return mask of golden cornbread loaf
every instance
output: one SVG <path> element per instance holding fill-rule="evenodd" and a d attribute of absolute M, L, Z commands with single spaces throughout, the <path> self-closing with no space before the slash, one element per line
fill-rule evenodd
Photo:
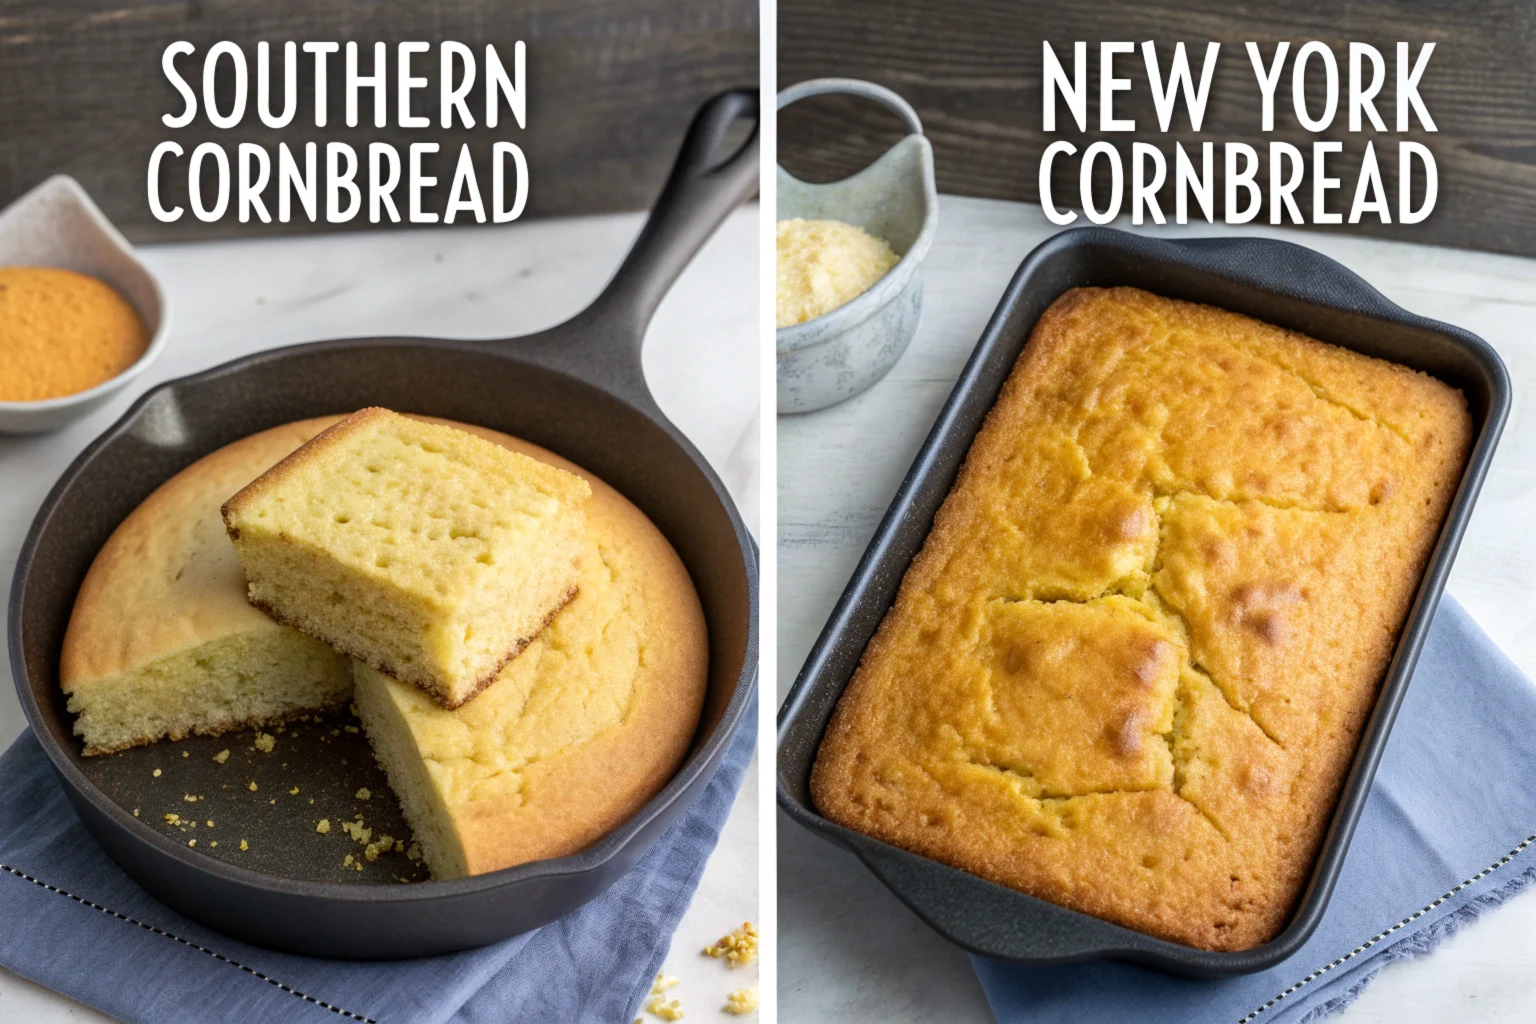
<path fill-rule="evenodd" d="M 707 640 L 702 612 L 685 568 L 660 533 L 639 510 L 603 482 L 587 476 L 594 493 L 587 507 L 587 543 L 579 593 L 486 690 L 454 711 L 442 708 L 421 691 L 355 662 L 357 711 L 435 879 L 479 873 L 582 850 L 632 814 L 671 778 L 686 753 L 700 715 L 707 673 Z M 492 431 L 464 428 L 574 473 L 582 471 L 548 452 Z"/>
<path fill-rule="evenodd" d="M 1151 934 L 1209 950 L 1243 950 L 1272 938 L 1290 918 L 1469 451 L 1473 428 L 1462 394 L 1434 378 L 1229 312 L 1120 288 L 1071 290 L 1042 315 L 831 721 L 810 780 L 816 807 L 836 822 L 1022 891 Z"/>
<path fill-rule="evenodd" d="M 354 413 L 291 454 L 225 503 L 223 517 L 249 582 L 249 600 L 269 614 L 396 678 L 420 686 L 446 707 L 457 707 L 480 691 L 575 595 L 585 532 L 583 507 L 591 491 L 582 478 L 446 425 L 373 408 Z"/>
<path fill-rule="evenodd" d="M 162 485 L 119 525 L 95 558 L 78 593 L 61 651 L 60 680 L 87 755 L 104 754 L 167 737 L 178 740 L 191 733 L 215 734 L 344 703 L 351 690 L 350 660 L 318 641 L 278 623 L 245 601 L 245 577 L 227 537 L 219 510 L 222 501 L 320 430 L 312 421 L 275 428 L 242 439 L 195 462 Z"/>

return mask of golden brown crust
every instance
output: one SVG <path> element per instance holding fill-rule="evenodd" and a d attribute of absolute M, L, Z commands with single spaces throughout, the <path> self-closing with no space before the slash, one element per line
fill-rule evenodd
<path fill-rule="evenodd" d="M 839 823 L 1051 901 L 1199 948 L 1234 951 L 1262 943 L 1283 927 L 1301 890 L 1470 447 L 1472 424 L 1461 393 L 1427 376 L 1220 310 L 1124 289 L 1074 289 L 1043 313 L 833 717 L 812 774 L 812 796 L 820 811 Z"/>
<path fill-rule="evenodd" d="M 244 487 L 265 468 L 307 442 L 328 418 L 283 425 L 246 437 L 200 459 L 162 484 L 117 527 L 94 559 L 78 593 L 61 653 L 60 682 L 66 693 L 230 634 L 280 628 L 245 600 L 244 577 L 232 546 L 206 516 L 207 503 Z"/>
<path fill-rule="evenodd" d="M 702 709 L 708 663 L 708 641 L 702 610 L 688 574 L 671 546 L 647 517 L 616 490 L 575 464 L 527 442 L 485 428 L 459 427 L 586 478 L 593 490 L 587 508 L 588 529 L 600 545 L 608 538 L 620 545 L 633 572 L 646 580 L 646 657 L 623 723 L 559 755 L 541 759 L 521 769 L 522 787 L 516 799 L 475 801 L 464 806 L 455 817 L 471 875 L 532 861 L 583 850 L 636 812 L 672 778 L 688 752 Z"/>
<path fill-rule="evenodd" d="M 225 501 L 221 506 L 221 516 L 232 540 L 239 540 L 239 532 L 233 525 L 234 518 L 248 505 L 254 502 L 284 479 L 288 473 L 320 457 L 350 434 L 357 432 L 372 421 L 388 415 L 388 410 L 377 407 L 368 407 L 344 417 L 324 417 L 331 424 L 317 433 L 301 446 L 288 454 L 269 467 Z"/>

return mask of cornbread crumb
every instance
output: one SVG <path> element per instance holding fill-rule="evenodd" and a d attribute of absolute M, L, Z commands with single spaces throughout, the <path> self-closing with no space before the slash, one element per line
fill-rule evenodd
<path fill-rule="evenodd" d="M 217 841 L 211 841 L 210 843 L 210 847 L 217 847 L 218 843 Z"/>
<path fill-rule="evenodd" d="M 321 834 L 327 834 L 330 830 L 330 824 L 329 819 L 322 818 L 317 824 L 315 831 Z"/>
<path fill-rule="evenodd" d="M 196 847 L 196 839 L 192 839 L 188 841 L 189 847 Z"/>
<path fill-rule="evenodd" d="M 241 851 L 248 851 L 248 845 L 246 839 L 241 839 L 239 847 Z"/>
<path fill-rule="evenodd" d="M 724 936 L 713 945 L 707 946 L 702 950 L 703 954 L 717 959 L 724 958 L 731 968 L 748 965 L 756 959 L 758 951 L 758 932 L 749 920 L 739 928 Z"/>
<path fill-rule="evenodd" d="M 368 845 L 374 830 L 365 826 L 361 815 L 358 815 L 354 822 L 341 822 L 341 829 L 361 845 Z"/>
<path fill-rule="evenodd" d="M 684 1014 L 677 999 L 666 1000 L 664 996 L 654 994 L 645 1005 L 645 1009 L 654 1016 L 669 1021 L 678 1021 L 684 1019 Z"/>
<path fill-rule="evenodd" d="M 216 762 L 221 764 L 226 763 L 230 755 L 230 750 L 225 748 L 211 758 Z"/>
<path fill-rule="evenodd" d="M 366 801 L 371 798 L 371 791 L 366 787 L 362 787 L 356 791 L 355 796 L 358 799 Z"/>
<path fill-rule="evenodd" d="M 271 734 L 263 732 L 258 732 L 255 738 L 254 743 L 255 748 L 264 753 L 271 753 L 275 746 L 275 739 Z"/>
<path fill-rule="evenodd" d="M 300 791 L 298 787 L 294 787 L 289 790 L 289 795 L 297 795 Z"/>
<path fill-rule="evenodd" d="M 188 751 L 183 750 L 185 751 L 182 751 L 182 755 L 184 758 L 188 758 L 190 756 Z"/>
<path fill-rule="evenodd" d="M 205 823 L 207 827 L 211 828 L 214 827 L 214 822 L 212 819 L 208 819 Z"/>
<path fill-rule="evenodd" d="M 258 784 L 253 780 L 248 783 L 248 789 L 253 792 L 258 791 Z"/>
<path fill-rule="evenodd" d="M 413 842 L 406 850 L 406 855 L 410 861 L 419 861 L 421 857 L 420 847 L 418 843 Z"/>
<path fill-rule="evenodd" d="M 663 993 L 680 983 L 678 978 L 658 973 L 650 991 L 650 998 L 644 1007 L 648 1012 L 664 1020 L 675 1021 L 683 1019 L 684 1014 L 677 999 L 667 999 Z"/>
<path fill-rule="evenodd" d="M 185 802 L 193 803 L 197 802 L 198 798 L 195 794 L 184 794 L 183 798 Z"/>
<path fill-rule="evenodd" d="M 343 862 L 343 866 L 348 867 L 352 866 L 355 857 L 349 853 L 345 855 Z"/>
<path fill-rule="evenodd" d="M 164 815 L 164 821 L 169 824 L 173 825 L 177 825 L 181 823 L 181 820 L 178 814 L 174 813 L 168 813 Z"/>
<path fill-rule="evenodd" d="M 140 808 L 136 808 L 132 810 L 133 816 L 138 817 L 140 816 Z"/>
<path fill-rule="evenodd" d="M 397 839 L 394 843 L 393 852 L 400 853 L 404 851 L 405 847 L 403 840 Z"/>
<path fill-rule="evenodd" d="M 153 777 L 160 777 L 162 774 L 162 770 L 158 768 L 155 768 L 152 773 Z"/>
<path fill-rule="evenodd" d="M 758 992 L 756 988 L 745 988 L 731 992 L 728 996 L 724 1012 L 734 1015 L 746 1015 L 758 1011 L 760 1001 Z"/>
<path fill-rule="evenodd" d="M 359 731 L 358 727 L 349 725 L 343 727 L 345 732 L 352 734 L 357 734 Z"/>

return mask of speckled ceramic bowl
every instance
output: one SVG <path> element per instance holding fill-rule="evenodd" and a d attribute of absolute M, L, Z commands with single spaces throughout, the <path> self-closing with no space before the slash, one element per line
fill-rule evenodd
<path fill-rule="evenodd" d="M 129 242 L 115 229 L 74 178 L 57 174 L 31 189 L 0 213 L 0 266 L 50 267 L 71 270 L 95 276 L 116 288 L 136 310 L 151 336 L 144 354 L 129 368 L 95 387 L 70 395 L 36 401 L 0 401 L 0 433 L 20 434 L 54 430 L 94 410 L 137 376 L 158 356 L 169 333 L 169 309 L 162 287 L 151 271 L 140 262 Z"/>
<path fill-rule="evenodd" d="M 922 286 L 919 269 L 937 227 L 937 205 L 932 152 L 915 111 L 897 94 L 872 83 L 848 79 L 818 79 L 800 83 L 778 93 L 779 110 L 807 96 L 843 92 L 873 99 L 891 108 L 902 118 L 911 133 L 861 172 L 835 183 L 814 184 L 801 181 L 777 168 L 777 218 L 833 219 L 853 224 L 890 243 L 901 258 L 898 264 L 869 290 L 819 318 L 776 330 L 777 411 L 784 414 L 822 409 L 860 393 L 882 378 L 904 353 L 916 331 L 921 316 Z"/>

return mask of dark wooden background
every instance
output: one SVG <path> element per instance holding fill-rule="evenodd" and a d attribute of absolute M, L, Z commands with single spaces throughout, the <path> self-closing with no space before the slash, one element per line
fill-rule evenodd
<path fill-rule="evenodd" d="M 939 190 L 968 195 L 1037 202 L 1039 157 L 1049 142 L 1065 138 L 1080 147 L 1106 137 L 1128 158 L 1131 139 L 1158 144 L 1172 164 L 1173 142 L 1244 141 L 1266 154 L 1270 138 L 1290 141 L 1309 153 L 1314 137 L 1344 141 L 1345 154 L 1328 162 L 1345 181 L 1328 208 L 1347 211 L 1366 138 L 1375 139 L 1396 221 L 1396 141 L 1410 137 L 1431 147 L 1440 173 L 1436 209 L 1422 224 L 1382 226 L 1371 216 L 1362 225 L 1317 228 L 1536 256 L 1536 4 L 1526 0 L 1417 0 L 1411 4 L 1376 0 L 1243 3 L 1224 0 L 1064 3 L 1053 0 L 837 0 L 779 0 L 778 87 L 810 78 L 837 75 L 872 80 L 893 88 L 916 107 L 934 144 Z M 1132 92 L 1117 92 L 1115 116 L 1137 118 L 1138 133 L 1080 134 L 1064 105 L 1058 107 L 1058 131 L 1048 136 L 1042 130 L 1041 38 L 1048 39 L 1069 72 L 1073 41 L 1090 43 L 1090 129 L 1098 118 L 1097 44 L 1102 40 L 1157 41 L 1165 75 L 1175 42 L 1184 41 L 1197 76 L 1207 39 L 1223 43 L 1203 131 L 1196 137 L 1179 107 L 1168 136 L 1159 135 L 1140 53 L 1116 57 L 1116 72 L 1134 81 Z M 801 101 L 779 117 L 779 160 L 787 170 L 807 180 L 831 180 L 855 171 L 899 136 L 898 121 L 866 102 L 826 97 Z M 1281 81 L 1274 134 L 1260 132 L 1260 96 L 1243 43 L 1257 41 L 1268 59 L 1279 40 L 1292 40 L 1292 53 L 1311 38 L 1328 43 L 1340 63 L 1340 112 L 1333 129 L 1316 137 L 1302 130 L 1291 111 L 1289 61 Z M 1374 44 L 1387 60 L 1385 85 L 1376 105 L 1390 129 L 1395 127 L 1395 43 L 1438 44 L 1419 89 L 1439 131 L 1378 135 L 1346 132 L 1347 50 L 1350 40 Z M 1079 163 L 1059 160 L 1051 187 L 1058 206 L 1077 205 Z M 1305 217 L 1310 207 L 1310 165 L 1305 185 L 1296 195 Z M 1171 190 L 1166 190 L 1162 211 L 1172 219 Z M 1259 183 L 1267 183 L 1267 161 L 1261 162 Z M 1217 184 L 1217 218 L 1221 217 L 1222 185 Z"/>
<path fill-rule="evenodd" d="M 233 162 L 238 142 L 267 145 L 276 176 L 276 142 L 285 141 L 302 156 L 303 142 L 320 142 L 319 168 L 323 174 L 325 140 L 346 141 L 359 151 L 366 182 L 366 144 L 376 140 L 396 144 L 404 161 L 410 141 L 437 141 L 443 150 L 426 165 L 440 179 L 427 208 L 442 211 L 461 143 L 470 141 L 483 197 L 490 203 L 489 156 L 493 140 L 515 142 L 529 161 L 528 217 L 639 209 L 652 203 L 694 108 L 718 91 L 759 81 L 757 0 L 336 0 L 0 0 L 0 206 L 55 172 L 73 174 L 119 227 L 133 240 L 177 240 L 367 227 L 366 194 L 363 214 L 346 226 L 295 220 L 286 225 L 239 224 L 233 211 L 213 225 L 197 221 L 189 210 L 174 224 L 161 224 L 149 212 L 146 184 L 148 158 L 156 143 L 174 138 L 186 151 L 162 176 L 164 203 L 186 206 L 186 159 L 200 141 L 220 141 Z M 360 125 L 344 127 L 343 52 L 329 58 L 327 129 L 314 128 L 309 55 L 300 52 L 298 115 L 285 130 L 267 130 L 255 113 L 255 43 L 269 41 L 279 67 L 283 41 L 358 41 L 363 73 L 372 67 L 372 42 L 389 43 L 389 117 L 395 120 L 395 44 L 401 40 L 461 41 L 477 53 L 477 75 L 470 103 L 478 128 L 445 131 L 437 126 L 437 51 L 414 57 L 412 71 L 431 80 L 413 112 L 433 117 L 429 129 L 372 128 L 371 90 L 360 93 Z M 210 127 L 202 111 L 190 126 L 176 131 L 161 124 L 161 115 L 181 112 L 184 103 L 159 69 L 164 46 L 180 38 L 198 48 L 176 64 L 201 100 L 202 57 L 214 42 L 227 39 L 243 46 L 250 70 L 248 115 L 239 127 L 225 131 Z M 483 127 L 484 45 L 492 42 L 511 74 L 513 42 L 528 44 L 528 129 L 519 130 L 503 105 L 500 128 Z M 275 192 L 270 184 L 264 199 L 276 221 Z M 396 202 L 407 217 L 401 189 Z"/>

